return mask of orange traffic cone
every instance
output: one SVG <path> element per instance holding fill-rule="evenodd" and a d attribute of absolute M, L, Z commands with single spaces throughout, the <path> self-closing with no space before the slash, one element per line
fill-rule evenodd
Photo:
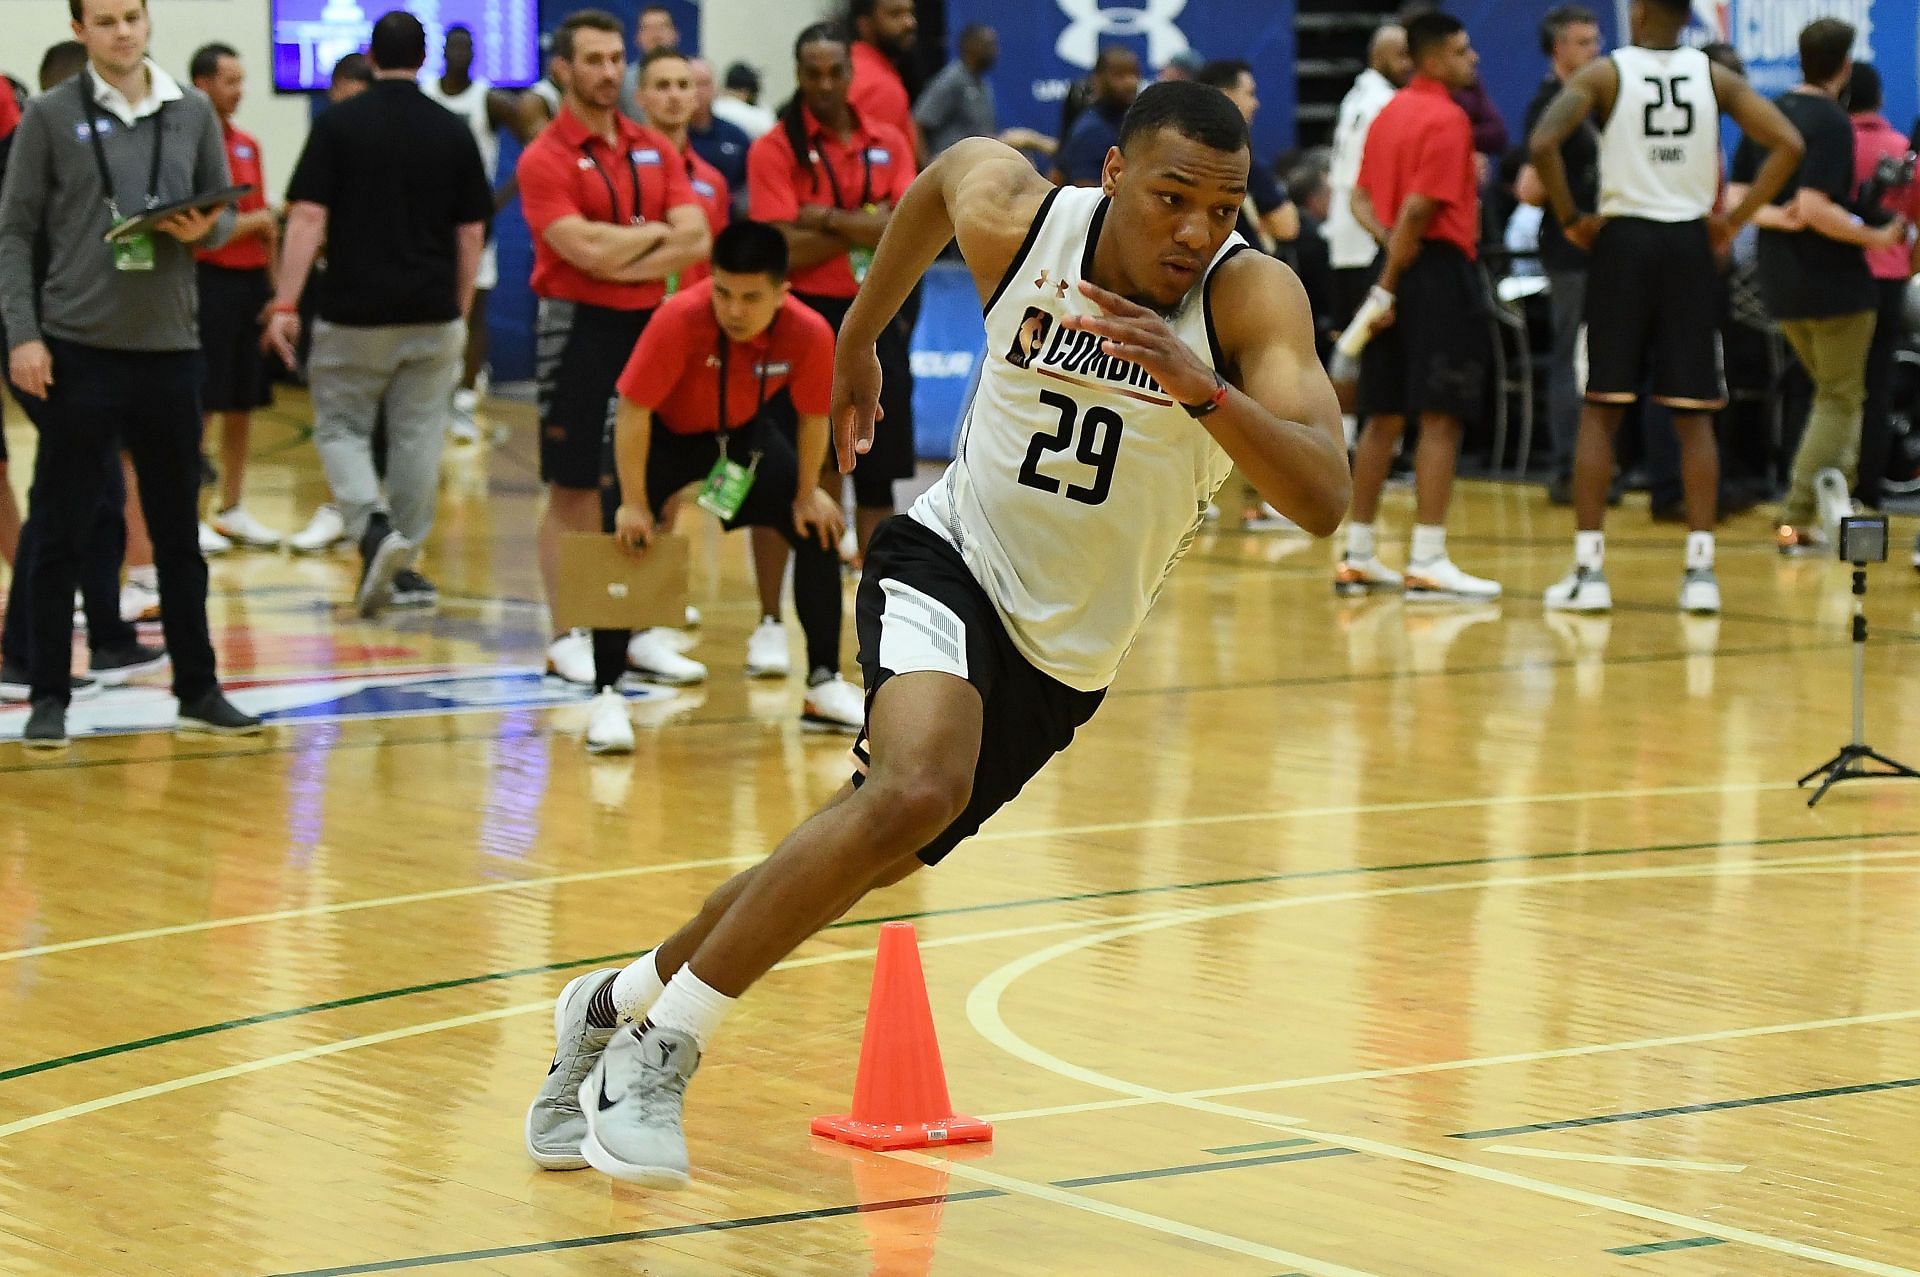
<path fill-rule="evenodd" d="M 851 1114 L 816 1117 L 810 1126 L 813 1134 L 866 1149 L 891 1150 L 991 1140 L 993 1131 L 989 1122 L 953 1114 L 913 927 L 907 922 L 891 922 L 882 927 Z"/>

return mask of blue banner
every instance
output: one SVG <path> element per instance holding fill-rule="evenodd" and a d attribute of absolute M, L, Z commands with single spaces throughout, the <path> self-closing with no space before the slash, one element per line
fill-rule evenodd
<path fill-rule="evenodd" d="M 953 455 L 953 445 L 974 375 L 984 351 L 985 337 L 978 294 L 970 272 L 961 264 L 943 261 L 934 265 L 924 277 L 923 300 L 910 348 L 914 377 L 913 404 L 917 457 L 949 461 Z"/>
<path fill-rule="evenodd" d="M 1920 29 L 1913 0 L 1694 0 L 1695 15 L 1703 40 L 1725 40 L 1733 44 L 1747 66 L 1749 78 L 1759 91 L 1772 97 L 1800 81 L 1797 42 L 1800 31 L 1817 18 L 1838 18 L 1856 27 L 1855 61 L 1873 63 L 1881 73 L 1886 97 L 1884 114 L 1903 133 L 1913 124 L 1920 105 L 1916 100 L 1916 44 Z"/>
<path fill-rule="evenodd" d="M 994 88 L 1002 127 L 1025 126 L 1049 135 L 1058 134 L 1062 102 L 1071 84 L 1089 74 L 1100 48 L 1113 43 L 1131 48 L 1142 58 L 1144 78 L 1149 79 L 1172 57 L 1190 51 L 1204 58 L 1240 57 L 1252 64 L 1262 107 L 1254 123 L 1255 159 L 1265 164 L 1293 145 L 1295 125 L 1294 0 L 1134 0 L 1130 4 L 1102 6 L 1101 0 L 947 0 L 947 24 L 952 32 L 976 21 L 995 28 L 1000 36 L 1000 59 L 989 76 Z"/>

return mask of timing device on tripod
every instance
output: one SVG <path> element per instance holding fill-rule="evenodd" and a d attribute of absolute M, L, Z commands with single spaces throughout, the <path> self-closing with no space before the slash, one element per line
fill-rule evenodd
<path fill-rule="evenodd" d="M 1920 778 L 1920 772 L 1876 751 L 1864 741 L 1864 661 L 1868 630 L 1864 606 L 1868 564 L 1886 561 L 1888 554 L 1888 520 L 1882 516 L 1846 516 L 1839 521 L 1837 542 L 1839 558 L 1852 564 L 1853 607 L 1850 628 L 1852 647 L 1852 737 L 1835 756 L 1802 776 L 1796 784 L 1803 787 L 1817 776 L 1823 778 L 1806 805 L 1814 806 L 1834 784 L 1847 780 L 1877 778 Z"/>

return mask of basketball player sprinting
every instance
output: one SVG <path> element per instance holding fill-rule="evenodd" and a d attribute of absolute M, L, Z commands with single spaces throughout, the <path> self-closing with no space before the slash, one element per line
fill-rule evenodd
<path fill-rule="evenodd" d="M 1149 87 L 1128 112 L 1098 188 L 1052 188 L 1023 157 L 991 139 L 966 140 L 941 155 L 902 198 L 839 338 L 833 401 L 836 449 L 845 472 L 872 441 L 881 378 L 874 342 L 920 276 L 955 237 L 984 302 L 988 360 L 948 472 L 908 513 L 882 523 L 871 544 L 856 604 L 868 710 L 852 781 L 763 861 L 715 890 L 697 917 L 625 971 L 596 970 L 569 983 L 556 1002 L 557 1057 L 525 1120 L 528 1153 L 549 1170 L 592 1166 L 628 1182 L 678 1188 L 689 1178 L 681 1118 L 684 1089 L 710 1039 L 737 999 L 794 948 L 866 895 L 942 858 L 1020 790 L 1094 713 L 1171 569 L 1197 532 L 1210 497 L 1236 463 L 1268 502 L 1313 534 L 1330 535 L 1345 514 L 1350 486 L 1336 397 L 1316 357 L 1306 296 L 1292 273 L 1233 234 L 1249 171 L 1248 132 L 1238 109 L 1219 91 L 1187 81 Z"/>
<path fill-rule="evenodd" d="M 1651 364 L 1651 396 L 1669 408 L 1680 445 L 1688 534 L 1679 607 L 1689 613 L 1718 613 L 1722 602 L 1714 568 L 1719 465 L 1711 415 L 1727 402 L 1717 333 L 1718 253 L 1792 175 L 1802 149 L 1798 133 L 1779 111 L 1739 78 L 1680 41 L 1690 15 L 1689 0 L 1634 0 L 1629 9 L 1632 44 L 1596 60 L 1572 77 L 1548 107 L 1530 139 L 1532 159 L 1569 241 L 1592 253 L 1585 309 L 1588 374 L 1573 470 L 1576 533 L 1574 570 L 1544 593 L 1547 609 L 1594 613 L 1612 608 L 1605 574 L 1603 520 L 1615 462 L 1613 439 L 1626 408 L 1640 397 Z M 1746 197 L 1724 215 L 1717 214 L 1721 172 L 1718 117 L 1724 109 L 1769 156 Z M 1560 154 L 1560 146 L 1591 114 L 1603 120 L 1599 158 L 1600 184 L 1598 213 L 1577 209 Z"/>

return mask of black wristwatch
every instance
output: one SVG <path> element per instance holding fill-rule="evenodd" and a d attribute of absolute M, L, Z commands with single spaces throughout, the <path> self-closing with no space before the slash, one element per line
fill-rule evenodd
<path fill-rule="evenodd" d="M 1197 403 L 1182 402 L 1180 406 L 1194 419 L 1201 419 L 1216 411 L 1225 401 L 1228 395 L 1229 385 L 1225 378 L 1216 370 L 1215 375 L 1215 389 L 1207 399 Z"/>

